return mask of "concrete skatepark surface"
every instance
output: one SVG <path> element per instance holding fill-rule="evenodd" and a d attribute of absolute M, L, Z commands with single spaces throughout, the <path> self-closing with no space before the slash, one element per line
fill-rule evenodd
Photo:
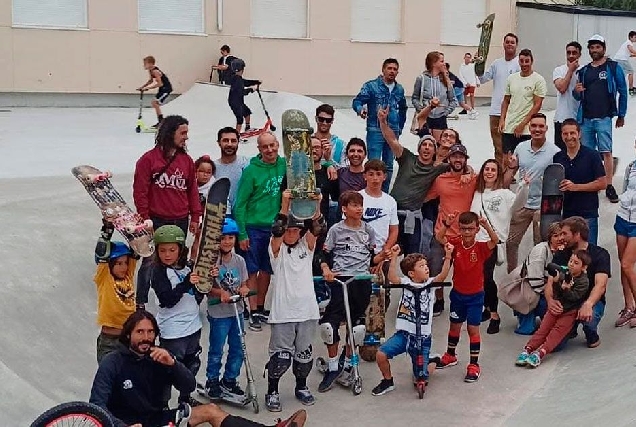
<path fill-rule="evenodd" d="M 0 112 L 0 220 L 0 257 L 4 271 L 0 290 L 0 425 L 25 426 L 50 407 L 70 400 L 87 400 L 96 368 L 95 345 L 97 334 L 93 251 L 101 223 L 99 212 L 69 170 L 82 162 L 115 172 L 113 181 L 130 203 L 132 174 L 137 157 L 153 146 L 153 134 L 134 134 L 136 110 L 132 109 L 18 109 Z M 599 244 L 611 252 L 613 277 L 609 280 L 607 312 L 600 326 L 601 346 L 593 350 L 587 349 L 581 336 L 569 343 L 568 349 L 547 358 L 537 370 L 515 368 L 514 359 L 528 338 L 513 334 L 515 323 L 509 308 L 501 307 L 502 329 L 498 335 L 486 335 L 483 327 L 481 358 L 482 376 L 476 384 L 463 383 L 468 354 L 467 336 L 463 333 L 458 347 L 459 365 L 434 374 L 423 401 L 418 400 L 411 385 L 410 360 L 404 355 L 391 362 L 397 390 L 379 398 L 369 393 L 381 378 L 375 364 L 362 362 L 363 394 L 357 397 L 337 385 L 326 394 L 315 393 L 318 402 L 308 409 L 308 426 L 383 426 L 397 422 L 404 425 L 528 426 L 541 425 L 578 426 L 627 426 L 636 424 L 633 400 L 635 391 L 634 330 L 614 328 L 613 323 L 623 304 L 613 226 L 616 205 L 611 205 L 602 194 Z M 206 153 L 217 159 L 216 130 L 234 122 L 226 103 L 227 88 L 197 84 L 192 90 L 165 107 L 166 113 L 181 114 L 191 120 L 189 148 L 193 158 Z M 257 416 L 248 408 L 223 407 L 230 412 L 270 424 L 279 414 L 269 414 L 264 408 L 265 381 L 260 374 L 267 359 L 268 326 L 260 333 L 248 331 L 247 339 L 262 410 Z M 471 156 L 469 162 L 476 170 L 492 153 L 486 108 L 480 108 L 481 117 L 474 122 L 464 118 L 449 123 L 461 134 Z M 614 130 L 615 154 L 622 160 L 613 183 L 620 190 L 624 166 L 634 157 L 636 113 L 629 113 L 624 129 Z M 317 101 L 296 95 L 263 93 L 269 110 L 277 125 L 284 108 L 299 108 L 312 117 Z M 350 111 L 338 110 L 333 131 L 347 141 L 352 136 L 364 137 L 364 123 Z M 293 397 L 294 380 L 290 370 L 281 381 L 282 418 L 302 406 Z M 433 352 L 444 352 L 448 322 L 448 309 L 434 321 Z M 256 94 L 247 99 L 254 112 L 253 125 L 261 126 L 264 120 Z M 387 314 L 387 334 L 393 333 L 397 292 Z M 239 154 L 252 155 L 257 152 L 254 140 L 239 146 Z M 321 376 L 314 369 L 309 378 L 309 387 L 315 392 Z M 413 150 L 418 138 L 406 133 L 400 141 Z M 197 378 L 204 382 L 207 344 L 203 338 L 203 366 Z M 531 241 L 527 235 L 520 251 L 521 258 L 530 250 Z M 325 356 L 325 346 L 316 338 L 315 355 Z M 152 109 L 143 111 L 148 124 L 154 123 Z M 636 105 L 630 100 L 630 112 Z"/>

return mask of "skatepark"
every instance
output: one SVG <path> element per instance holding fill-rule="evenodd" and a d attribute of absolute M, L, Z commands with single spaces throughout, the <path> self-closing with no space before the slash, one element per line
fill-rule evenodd
<path fill-rule="evenodd" d="M 0 425 L 26 426 L 45 410 L 65 401 L 87 400 L 96 366 L 95 341 L 97 337 L 93 250 L 101 224 L 99 212 L 69 170 L 74 166 L 86 163 L 114 173 L 113 183 L 131 204 L 132 171 L 139 156 L 153 146 L 153 134 L 135 134 L 136 111 L 132 108 L 20 108 L 0 110 L 0 222 L 5 230 L 0 236 L 0 258 L 5 271 L 0 288 Z M 468 352 L 465 334 L 458 345 L 459 365 L 434 374 L 423 400 L 418 400 L 411 384 L 411 364 L 405 355 L 392 362 L 396 391 L 377 398 L 369 393 L 381 376 L 375 364 L 362 362 L 363 392 L 359 397 L 337 386 L 326 394 L 316 394 L 317 404 L 308 408 L 308 426 L 383 426 L 396 422 L 407 425 L 523 426 L 546 425 L 573 426 L 630 426 L 636 423 L 632 397 L 636 391 L 634 348 L 634 331 L 612 325 L 623 304 L 613 226 L 616 208 L 602 195 L 599 243 L 612 255 L 612 277 L 609 281 L 607 310 L 599 328 L 602 343 L 597 349 L 587 349 L 582 338 L 571 341 L 567 349 L 549 357 L 535 370 L 514 367 L 514 359 L 528 338 L 513 334 L 515 321 L 510 310 L 502 308 L 502 329 L 498 335 L 482 335 L 481 378 L 476 384 L 462 382 Z M 165 107 L 165 114 L 181 114 L 190 120 L 188 148 L 192 158 L 207 153 L 214 159 L 220 156 L 215 136 L 218 129 L 234 122 L 226 103 L 227 87 L 196 83 L 191 89 Z M 479 107 L 479 120 L 468 120 L 465 116 L 448 124 L 459 131 L 475 170 L 492 154 L 487 107 Z M 621 191 L 624 167 L 635 157 L 636 101 L 630 100 L 624 128 L 614 130 L 614 155 L 621 160 L 613 184 Z M 319 101 L 295 94 L 262 92 L 265 103 L 276 126 L 284 109 L 298 108 L 311 117 Z M 266 382 L 260 374 L 267 359 L 268 326 L 261 333 L 247 332 L 247 342 L 261 400 L 265 396 Z M 355 135 L 364 138 L 364 122 L 350 110 L 337 110 L 332 131 L 346 141 Z M 293 375 L 286 375 L 281 382 L 282 417 L 301 407 L 293 395 Z M 433 352 L 444 352 L 448 327 L 448 309 L 434 321 Z M 224 407 L 229 412 L 270 424 L 277 415 L 263 410 L 255 416 L 249 408 Z M 259 128 L 266 121 L 256 95 L 246 98 L 253 111 L 252 125 Z M 255 138 L 239 147 L 239 155 L 251 156 L 257 153 Z M 387 312 L 387 335 L 393 332 L 397 297 Z M 407 133 L 400 140 L 407 147 L 414 150 L 418 138 Z M 319 375 L 314 369 L 307 384 L 314 390 L 319 382 Z M 527 235 L 519 255 L 525 256 L 532 242 Z M 314 348 L 317 355 L 325 355 L 324 347 L 317 337 Z M 204 337 L 202 359 L 205 364 L 208 340 Z M 143 111 L 148 122 L 153 118 L 150 108 Z M 197 378 L 204 379 L 204 368 Z M 547 112 L 550 124 L 552 112 Z"/>

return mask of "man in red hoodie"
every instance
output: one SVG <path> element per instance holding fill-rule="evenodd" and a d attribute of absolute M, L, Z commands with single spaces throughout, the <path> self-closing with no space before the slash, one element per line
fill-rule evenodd
<path fill-rule="evenodd" d="M 194 161 L 186 152 L 187 131 L 189 122 L 181 116 L 174 115 L 165 117 L 156 135 L 154 148 L 142 155 L 136 164 L 133 185 L 133 198 L 138 213 L 144 220 L 151 219 L 155 230 L 161 226 L 169 224 L 177 225 L 187 234 L 188 229 L 195 234 L 198 230 L 199 219 L 202 213 L 195 173 Z M 145 258 L 138 273 L 136 302 L 140 307 L 147 302 L 149 287 L 149 280 L 147 273 L 150 258 Z"/>

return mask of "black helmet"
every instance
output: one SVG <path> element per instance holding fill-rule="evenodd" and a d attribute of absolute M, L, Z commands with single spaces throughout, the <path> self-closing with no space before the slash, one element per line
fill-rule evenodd
<path fill-rule="evenodd" d="M 287 228 L 298 228 L 302 229 L 305 225 L 304 220 L 301 220 L 290 214 L 288 216 Z"/>
<path fill-rule="evenodd" d="M 241 59 L 237 58 L 233 60 L 232 61 L 230 65 L 231 70 L 235 73 L 244 70 L 245 66 L 245 62 Z"/>

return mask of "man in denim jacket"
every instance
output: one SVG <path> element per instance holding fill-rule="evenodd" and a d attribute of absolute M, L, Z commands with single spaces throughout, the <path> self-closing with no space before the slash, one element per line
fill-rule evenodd
<path fill-rule="evenodd" d="M 403 86 L 396 82 L 399 66 L 397 59 L 389 58 L 382 63 L 382 74 L 375 79 L 365 82 L 360 91 L 353 101 L 352 108 L 360 117 L 367 120 L 367 131 L 366 140 L 369 159 L 382 159 L 387 166 L 387 177 L 383 184 L 383 191 L 388 192 L 393 170 L 394 157 L 389 146 L 383 137 L 380 128 L 377 113 L 379 108 L 385 109 L 389 106 L 388 119 L 389 126 L 399 137 L 405 124 L 407 107 Z"/>

